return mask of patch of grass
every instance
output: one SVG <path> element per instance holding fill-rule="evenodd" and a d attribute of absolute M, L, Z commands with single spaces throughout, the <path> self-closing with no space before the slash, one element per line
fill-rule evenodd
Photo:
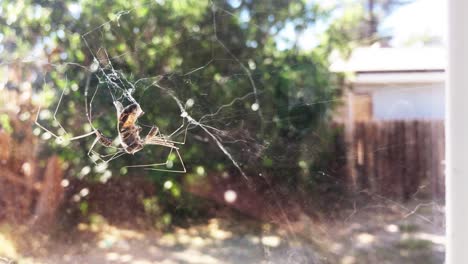
<path fill-rule="evenodd" d="M 432 244 L 432 242 L 427 240 L 417 239 L 411 238 L 407 238 L 409 239 L 404 239 L 400 241 L 396 244 L 396 247 L 400 249 L 413 250 L 427 250 L 431 248 Z"/>
<path fill-rule="evenodd" d="M 409 223 L 399 224 L 399 230 L 403 233 L 412 233 L 416 232 L 420 230 L 420 227 L 418 225 Z"/>

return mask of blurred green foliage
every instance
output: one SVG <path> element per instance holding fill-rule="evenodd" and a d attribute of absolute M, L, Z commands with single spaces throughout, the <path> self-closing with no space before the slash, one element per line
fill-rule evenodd
<path fill-rule="evenodd" d="M 11 133 L 12 132 L 12 128 L 10 124 L 9 116 L 5 114 L 0 114 L 0 129 L 4 129 L 7 133 Z"/>
<path fill-rule="evenodd" d="M 85 88 L 89 88 L 90 95 L 99 87 L 93 103 L 93 125 L 109 137 L 116 137 L 116 114 L 108 88 L 108 82 L 102 72 L 90 72 L 90 66 L 96 58 L 103 65 L 110 62 L 121 78 L 135 84 L 134 96 L 145 112 L 140 122 L 147 125 L 155 124 L 167 135 L 183 122 L 177 106 L 164 90 L 150 84 L 159 76 L 160 83 L 184 102 L 191 98 L 195 103 L 188 111 L 191 117 L 219 130 L 212 130 L 251 178 L 267 177 L 270 184 L 285 186 L 286 192 L 294 193 L 300 184 L 314 181 L 316 171 L 327 164 L 320 157 L 322 143 L 317 144 L 317 138 L 324 140 L 329 132 L 324 126 L 330 119 L 333 107 L 339 102 L 339 78 L 329 72 L 327 58 L 334 49 L 346 50 L 350 36 L 344 33 L 363 15 L 360 10 L 345 15 L 340 23 L 333 23 L 317 48 L 309 51 L 300 50 L 292 38 L 287 49 L 278 49 L 279 33 L 291 25 L 296 34 L 318 22 L 329 18 L 330 10 L 306 1 L 284 1 L 280 0 L 198 1 L 187 0 L 167 1 L 112 1 L 63 1 L 26 0 L 15 2 L 1 1 L 0 30 L 4 52 L 1 56 L 3 61 L 37 62 L 32 85 L 52 114 L 62 91 L 66 91 L 56 118 L 67 132 L 77 135 L 90 130 L 85 114 Z M 64 145 L 49 139 L 42 155 L 57 153 L 68 163 L 68 175 L 105 180 L 111 176 L 147 174 L 161 191 L 159 196 L 142 200 L 145 210 L 163 219 L 163 225 L 174 220 L 164 213 L 176 207 L 179 215 L 192 198 L 183 190 L 183 185 L 204 182 L 210 177 L 218 177 L 222 174 L 240 175 L 231 162 L 198 126 L 189 129 L 187 142 L 180 150 L 188 170 L 188 174 L 179 174 L 121 168 L 126 165 L 157 163 L 165 160 L 168 149 L 149 145 L 135 156 L 127 155 L 113 161 L 106 166 L 93 166 L 86 154 L 92 142 L 91 138 Z M 59 123 L 43 120 L 51 130 L 60 132 Z M 103 147 L 96 149 L 102 153 L 114 151 Z M 87 213 L 89 206 L 81 204 L 80 209 Z M 255 112 L 255 98 L 260 108 Z"/>

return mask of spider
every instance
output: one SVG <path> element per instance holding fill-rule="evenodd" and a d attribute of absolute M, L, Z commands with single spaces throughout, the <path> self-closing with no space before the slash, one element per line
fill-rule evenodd
<path fill-rule="evenodd" d="M 185 144 L 188 127 L 185 129 L 184 138 L 181 142 L 171 140 L 171 137 L 180 132 L 185 125 L 185 116 L 182 114 L 183 121 L 181 126 L 168 136 L 161 134 L 158 127 L 152 126 L 147 135 L 143 139 L 140 135 L 142 128 L 137 123 L 138 118 L 145 114 L 139 104 L 129 95 L 132 100 L 130 104 L 124 107 L 120 101 L 114 99 L 113 103 L 117 112 L 117 124 L 118 136 L 120 143 L 120 147 L 113 147 L 113 140 L 107 137 L 99 130 L 94 127 L 92 123 L 91 113 L 93 100 L 96 95 L 98 87 L 89 103 L 89 110 L 88 112 L 87 91 L 85 91 L 86 109 L 86 115 L 89 123 L 92 128 L 92 132 L 70 138 L 66 140 L 72 141 L 92 136 L 96 137 L 87 154 L 97 166 L 96 162 L 91 155 L 96 155 L 101 162 L 106 164 L 111 161 L 125 154 L 131 154 L 133 155 L 141 150 L 147 145 L 153 145 L 162 146 L 170 149 L 169 155 L 165 162 L 139 165 L 124 166 L 127 167 L 139 167 L 151 170 L 164 171 L 180 173 L 185 173 L 186 169 L 177 145 L 181 145 Z M 170 161 L 169 158 L 173 151 L 176 153 L 183 170 L 160 169 L 159 166 L 168 166 Z M 62 136 L 57 135 L 39 123 L 39 114 L 42 106 L 39 106 L 35 120 L 35 124 L 55 138 L 60 142 L 66 139 Z M 97 143 L 109 148 L 115 148 L 116 152 L 105 155 L 101 155 L 93 150 Z M 61 124 L 57 120 L 56 115 L 63 97 L 65 90 L 62 93 L 54 113 L 53 118 L 58 124 L 61 129 L 67 133 Z"/>

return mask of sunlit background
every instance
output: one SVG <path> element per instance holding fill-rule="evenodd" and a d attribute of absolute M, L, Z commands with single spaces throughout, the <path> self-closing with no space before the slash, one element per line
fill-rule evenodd
<path fill-rule="evenodd" d="M 163 1 L 42 1 L 0 1 L 0 263 L 242 263 L 443 263 L 445 247 L 444 159 L 445 35 L 445 1 L 429 0 L 278 1 L 274 0 L 193 1 L 189 0 Z M 123 121 L 128 107 L 137 103 L 144 113 L 131 122 L 142 150 L 129 154 L 136 147 L 124 136 Z"/>

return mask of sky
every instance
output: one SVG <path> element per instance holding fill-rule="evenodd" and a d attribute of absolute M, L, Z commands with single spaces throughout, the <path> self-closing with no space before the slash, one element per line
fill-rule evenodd
<path fill-rule="evenodd" d="M 390 32 L 393 36 L 392 45 L 398 47 L 405 46 L 410 38 L 421 35 L 429 35 L 438 37 L 444 40 L 447 23 L 446 20 L 446 10 L 447 1 L 443 0 L 419 0 L 398 9 L 383 22 L 380 30 L 383 32 Z M 419 43 L 415 43 L 412 45 L 422 45 Z"/>
<path fill-rule="evenodd" d="M 397 9 L 381 23 L 379 31 L 385 35 L 392 35 L 393 37 L 390 43 L 393 47 L 422 46 L 423 44 L 419 41 L 409 41 L 420 36 L 433 36 L 437 38 L 443 39 L 446 26 L 446 0 L 417 0 L 412 3 L 402 6 Z M 320 35 L 326 28 L 326 24 L 319 24 L 309 28 L 299 36 L 298 45 L 305 50 L 310 50 L 319 44 Z M 278 42 L 278 49 L 286 49 L 290 47 L 288 41 L 295 38 L 294 26 L 288 24 L 285 29 L 281 32 L 279 38 L 283 40 Z M 330 0 L 322 0 L 329 5 Z M 438 44 L 443 46 L 443 43 Z M 338 1 L 331 1 L 335 3 Z"/>

